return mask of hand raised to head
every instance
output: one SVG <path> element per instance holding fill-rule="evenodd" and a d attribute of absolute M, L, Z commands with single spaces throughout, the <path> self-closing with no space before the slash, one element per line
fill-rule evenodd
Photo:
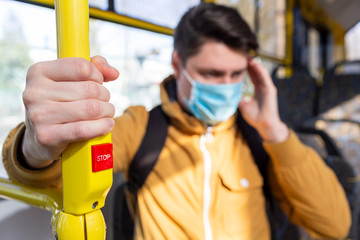
<path fill-rule="evenodd" d="M 239 105 L 239 109 L 242 113 L 246 121 L 256 129 L 265 141 L 274 142 L 280 142 L 285 140 L 289 136 L 289 131 L 286 125 L 281 120 L 279 115 L 277 97 L 277 90 L 267 70 L 257 61 L 253 59 L 249 59 L 248 66 L 248 72 L 255 89 L 254 97 L 248 101 L 244 98 Z"/>

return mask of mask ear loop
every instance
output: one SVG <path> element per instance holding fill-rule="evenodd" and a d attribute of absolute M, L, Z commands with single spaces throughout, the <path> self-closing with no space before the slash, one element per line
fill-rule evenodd
<path fill-rule="evenodd" d="M 186 79 L 190 84 L 192 87 L 194 85 L 194 81 L 185 68 L 184 70 L 183 68 L 183 74 L 184 74 Z"/>
<path fill-rule="evenodd" d="M 194 88 L 195 80 L 192 79 L 192 78 L 189 74 L 186 69 L 182 69 L 184 70 L 182 71 L 186 79 L 190 84 L 191 86 L 190 91 L 190 95 L 187 101 L 190 103 L 188 104 L 192 104 L 194 100 L 194 90 L 195 92 Z M 184 100 L 185 99 L 187 99 L 187 98 L 183 92 L 182 92 Z"/>

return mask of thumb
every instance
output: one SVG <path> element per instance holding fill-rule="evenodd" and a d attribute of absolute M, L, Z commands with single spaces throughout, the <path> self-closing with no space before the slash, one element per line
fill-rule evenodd
<path fill-rule="evenodd" d="M 102 74 L 104 78 L 104 82 L 112 81 L 117 79 L 119 77 L 119 73 L 118 70 L 108 64 L 107 60 L 103 57 L 99 56 L 95 56 L 91 58 L 91 62 L 97 67 Z"/>
<path fill-rule="evenodd" d="M 240 102 L 238 106 L 239 110 L 243 116 L 246 121 L 250 124 L 256 121 L 256 119 L 259 113 L 259 107 L 257 101 L 253 98 L 245 97 L 247 98 L 243 98 L 241 102 Z"/>
<path fill-rule="evenodd" d="M 253 97 L 245 96 L 244 96 L 240 102 L 238 106 L 240 111 L 242 112 L 244 111 L 248 111 L 248 109 L 252 107 L 255 103 L 255 101 Z"/>

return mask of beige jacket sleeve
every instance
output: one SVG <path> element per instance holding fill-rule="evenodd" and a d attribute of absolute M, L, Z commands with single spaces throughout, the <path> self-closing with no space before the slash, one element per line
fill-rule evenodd
<path fill-rule="evenodd" d="M 24 123 L 21 123 L 10 132 L 4 143 L 2 151 L 2 157 L 4 166 L 8 174 L 10 179 L 14 180 L 23 184 L 38 187 L 61 187 L 61 161 L 56 161 L 50 166 L 44 169 L 36 170 L 31 170 L 26 168 L 20 164 L 18 157 L 21 146 L 22 137 L 25 130 L 25 126 Z"/>
<path fill-rule="evenodd" d="M 331 170 L 313 149 L 302 144 L 294 132 L 291 132 L 289 139 L 282 143 L 278 144 L 263 143 L 272 160 L 272 163 L 269 180 L 274 194 L 280 204 L 289 217 L 291 221 L 305 228 L 311 236 L 317 239 L 342 239 L 347 236 L 351 223 L 351 219 L 350 208 L 344 191 L 333 171 Z"/>
<path fill-rule="evenodd" d="M 4 166 L 10 178 L 11 179 L 26 185 L 38 187 L 60 187 L 62 182 L 61 179 L 61 161 L 56 161 L 50 166 L 46 168 L 38 170 L 29 169 L 21 165 L 18 154 L 21 149 L 22 136 L 25 130 L 25 124 L 21 123 L 9 133 L 3 146 L 2 155 Z M 112 134 L 112 140 L 114 152 L 114 172 L 121 171 L 127 171 L 128 167 L 138 148 L 145 133 L 148 117 L 148 113 L 145 108 L 141 106 L 128 108 L 121 117 L 115 118 L 115 125 Z"/>
<path fill-rule="evenodd" d="M 126 175 L 131 161 L 134 157 L 138 149 L 145 134 L 146 129 L 149 116 L 149 114 L 146 109 L 142 106 L 132 106 L 127 109 L 121 117 L 115 118 L 115 124 L 114 128 L 112 132 L 112 142 L 114 146 L 113 150 L 114 158 L 114 172 L 123 171 Z"/>

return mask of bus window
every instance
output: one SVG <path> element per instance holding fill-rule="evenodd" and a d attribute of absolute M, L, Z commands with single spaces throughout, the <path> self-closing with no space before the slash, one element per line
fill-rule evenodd
<path fill-rule="evenodd" d="M 242 16 L 254 31 L 255 6 L 255 1 L 251 1 L 231 0 L 215 0 L 215 3 L 224 5 L 235 8 L 240 12 Z"/>
<path fill-rule="evenodd" d="M 285 58 L 285 8 L 286 6 L 285 1 L 273 0 L 269 0 L 265 1 L 258 1 L 258 21 L 255 17 L 255 31 L 257 31 L 257 35 L 260 43 L 260 49 L 266 53 L 274 57 L 281 59 Z M 258 22 L 256 25 L 256 21 Z"/>
<path fill-rule="evenodd" d="M 25 79 L 28 68 L 35 62 L 54 59 L 56 58 L 56 41 L 55 18 L 52 10 L 22 3 L 14 1 L 0 1 L 0 102 L 0 112 L 1 116 L 0 125 L 0 141 L 3 142 L 10 129 L 14 127 L 25 119 L 24 112 L 21 95 L 25 85 Z M 6 174 L 0 161 L 0 175 L 3 176 Z"/>
<path fill-rule="evenodd" d="M 320 60 L 320 47 L 319 42 L 320 44 L 320 38 L 319 33 L 315 28 L 309 27 L 308 32 L 308 57 L 307 66 L 311 75 L 317 79 L 319 78 L 320 74 L 321 63 Z"/>
<path fill-rule="evenodd" d="M 115 2 L 115 11 L 121 14 L 151 22 L 160 25 L 175 28 L 177 23 L 184 12 L 191 7 L 200 3 L 200 0 L 184 0 L 180 1 L 176 0 L 154 0 L 156 1 L 139 0 L 135 1 L 131 0 L 119 0 Z"/>
<path fill-rule="evenodd" d="M 118 80 L 105 84 L 111 93 L 111 102 L 115 105 L 116 115 L 120 114 L 130 105 L 144 105 L 148 110 L 160 102 L 159 90 L 158 85 L 162 79 L 169 75 L 172 71 L 170 63 L 171 59 L 172 45 L 172 37 L 143 30 L 136 29 L 116 24 L 98 20 L 91 20 L 90 29 L 91 55 L 101 55 L 107 58 L 108 62 L 120 71 L 120 76 Z"/>
<path fill-rule="evenodd" d="M 107 10 L 109 8 L 108 4 L 108 0 L 88 0 L 90 8 L 91 7 L 97 8 L 103 10 Z"/>
<path fill-rule="evenodd" d="M 286 5 L 285 0 L 266 0 L 268 1 L 260 0 L 251 1 L 229 0 L 217 0 L 214 2 L 236 8 L 241 13 L 243 17 L 249 24 L 257 36 L 260 44 L 260 53 L 279 59 L 285 59 L 285 43 L 286 39 L 285 26 L 285 11 Z"/>
<path fill-rule="evenodd" d="M 360 35 L 360 23 L 357 23 L 356 25 L 349 30 L 345 36 L 345 40 L 346 56 L 346 60 L 356 60 L 360 59 L 360 47 L 359 43 Z"/>

